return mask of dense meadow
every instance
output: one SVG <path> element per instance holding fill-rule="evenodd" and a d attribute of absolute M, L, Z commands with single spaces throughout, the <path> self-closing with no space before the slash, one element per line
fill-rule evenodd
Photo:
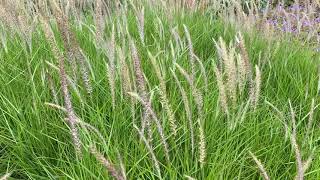
<path fill-rule="evenodd" d="M 320 179 L 320 131 L 319 127 L 320 59 L 320 28 L 319 3 L 298 3 L 270 4 L 266 1 L 257 2 L 209 1 L 104 1 L 100 0 L 92 1 L 4 1 L 0 2 L 0 149 L 0 179 L 118 179 L 266 179 Z"/>

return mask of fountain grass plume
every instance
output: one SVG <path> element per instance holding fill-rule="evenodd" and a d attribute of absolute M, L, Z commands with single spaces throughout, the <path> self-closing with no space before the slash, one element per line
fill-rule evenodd
<path fill-rule="evenodd" d="M 199 161 L 202 168 L 203 168 L 207 154 L 206 149 L 206 141 L 205 137 L 204 130 L 202 123 L 201 124 L 200 119 L 198 119 L 199 129 Z"/>
<path fill-rule="evenodd" d="M 139 95 L 143 100 L 145 102 L 149 102 L 149 99 L 148 94 L 146 89 L 146 85 L 143 73 L 141 66 L 141 62 L 135 45 L 133 41 L 131 40 L 130 39 L 130 44 L 131 54 L 133 62 L 133 67 L 135 75 L 135 78 Z M 150 119 L 148 110 L 144 107 L 144 115 L 141 124 L 141 130 L 143 133 L 146 127 L 148 131 L 149 129 L 150 131 Z"/>
<path fill-rule="evenodd" d="M 261 87 L 261 73 L 259 68 L 256 64 L 255 69 L 256 73 L 255 74 L 255 80 L 254 85 L 255 83 L 254 92 L 254 96 L 252 98 L 253 108 L 256 109 L 257 107 L 260 95 Z"/>
<path fill-rule="evenodd" d="M 112 162 L 111 162 L 104 157 L 100 152 L 98 152 L 95 146 L 91 146 L 89 149 L 90 153 L 103 165 L 110 174 L 111 176 L 117 180 L 125 180 L 125 178 L 123 177 L 121 172 L 119 172 Z"/>
<path fill-rule="evenodd" d="M 152 108 L 150 103 L 148 102 L 150 101 L 146 101 L 141 97 L 138 94 L 130 92 L 128 94 L 137 99 L 145 108 L 148 112 L 149 115 L 150 113 L 151 119 L 153 119 L 155 123 L 159 134 L 161 139 L 161 142 L 163 146 L 165 154 L 165 156 L 168 162 L 170 162 L 169 154 L 169 150 L 165 135 L 161 123 L 158 118 L 156 114 Z"/>
<path fill-rule="evenodd" d="M 311 132 L 314 119 L 315 102 L 315 101 L 314 97 L 313 99 L 312 97 L 311 107 L 309 113 L 309 117 L 307 126 L 306 133 L 304 141 L 305 143 L 308 139 L 309 141 L 310 132 Z"/>
<path fill-rule="evenodd" d="M 196 69 L 195 64 L 194 53 L 193 46 L 190 34 L 188 29 L 185 24 L 184 26 L 183 24 L 185 34 L 187 39 L 189 54 L 189 60 L 191 68 L 191 74 L 190 79 L 193 84 L 194 78 L 195 80 Z"/>
<path fill-rule="evenodd" d="M 239 91 L 239 94 L 242 95 L 247 82 L 247 77 L 246 66 L 243 59 L 239 53 L 236 57 L 237 61 L 238 70 L 237 74 L 238 73 L 237 79 Z"/>
<path fill-rule="evenodd" d="M 220 37 L 218 42 L 215 42 L 218 52 L 220 59 L 220 70 L 222 73 L 223 68 L 226 75 L 226 92 L 232 103 L 232 107 L 234 108 L 237 98 L 236 92 L 237 86 L 237 76 L 235 60 L 235 50 L 231 43 L 230 44 L 228 49 L 225 42 L 221 37 Z"/>
<path fill-rule="evenodd" d="M 76 124 L 76 120 L 77 118 L 72 105 L 70 94 L 68 88 L 67 76 L 66 74 L 64 61 L 64 57 L 62 53 L 59 49 L 55 41 L 55 39 L 52 31 L 50 26 L 46 20 L 42 18 L 41 19 L 41 20 L 43 27 L 44 32 L 52 51 L 55 58 L 58 60 L 59 64 L 59 71 L 61 86 L 63 94 L 64 100 L 64 105 L 67 111 L 68 120 L 69 126 L 71 130 L 71 134 L 73 139 L 73 143 L 76 150 L 77 154 L 80 158 L 82 156 L 81 147 L 81 142 Z"/>
<path fill-rule="evenodd" d="M 152 65 L 155 70 L 156 75 L 158 78 L 160 83 L 160 87 L 159 91 L 161 102 L 165 109 L 167 113 L 170 125 L 171 130 L 174 136 L 176 136 L 177 132 L 177 129 L 176 120 L 167 96 L 166 85 L 165 80 L 158 64 L 156 61 L 155 57 L 149 52 L 148 51 L 148 55 L 150 59 L 150 61 Z"/>
<path fill-rule="evenodd" d="M 267 172 L 265 168 L 259 159 L 250 151 L 249 150 L 249 154 L 256 164 L 257 165 L 260 172 L 264 179 L 265 180 L 270 180 L 270 177 Z"/>
<path fill-rule="evenodd" d="M 185 78 L 189 84 L 191 88 L 191 92 L 195 102 L 198 113 L 198 118 L 197 120 L 199 128 L 199 140 L 200 138 L 199 147 L 199 161 L 201 165 L 201 167 L 203 167 L 205 163 L 206 151 L 205 142 L 205 138 L 203 126 L 205 118 L 204 119 L 203 104 L 203 100 L 201 92 L 196 88 L 191 79 L 191 77 L 180 65 L 176 64 L 175 64 L 179 71 Z"/>
<path fill-rule="evenodd" d="M 95 5 L 95 13 L 94 17 L 95 19 L 96 35 L 96 44 L 100 44 L 103 41 L 104 37 L 103 38 L 104 32 L 105 24 L 103 16 L 102 9 L 103 4 L 102 0 L 96 0 Z"/>
<path fill-rule="evenodd" d="M 216 79 L 219 91 L 219 98 L 220 104 L 222 108 L 223 111 L 227 114 L 229 114 L 227 98 L 227 96 L 225 92 L 226 92 L 225 90 L 225 86 L 223 82 L 223 78 L 221 73 L 214 63 L 213 62 L 215 77 L 216 75 Z"/>
<path fill-rule="evenodd" d="M 241 58 L 242 56 L 244 70 L 246 73 L 246 77 L 250 79 L 251 77 L 252 72 L 251 71 L 251 66 L 249 58 L 248 52 L 246 48 L 244 39 L 241 33 L 240 31 L 236 37 L 237 45 L 240 50 Z"/>
<path fill-rule="evenodd" d="M 295 117 L 295 113 L 292 106 L 291 102 L 289 99 L 289 104 L 291 116 L 292 130 L 290 138 L 291 142 L 291 144 L 295 152 L 296 161 L 297 169 L 297 173 L 296 180 L 303 180 L 304 178 L 304 171 L 302 157 L 301 153 L 300 148 L 297 142 L 297 129 Z"/>
<path fill-rule="evenodd" d="M 145 45 L 145 30 L 144 28 L 145 24 L 144 20 L 145 22 L 145 11 L 143 6 L 140 11 L 136 12 L 137 24 L 137 25 L 140 39 L 143 45 L 144 43 Z"/>
<path fill-rule="evenodd" d="M 115 88 L 116 69 L 115 65 L 116 57 L 115 55 L 116 51 L 115 31 L 114 25 L 112 28 L 111 38 L 110 36 L 110 42 L 108 42 L 106 48 L 107 56 L 109 61 L 107 64 L 108 79 L 109 83 L 111 96 L 113 110 L 115 107 L 116 98 L 115 93 Z"/>
<path fill-rule="evenodd" d="M 58 99 L 56 90 L 54 84 L 53 80 L 51 76 L 48 71 L 46 71 L 46 75 L 48 82 L 49 87 L 52 95 L 53 101 L 55 104 L 58 104 Z"/>
<path fill-rule="evenodd" d="M 135 103 L 136 105 L 135 99 L 130 96 L 128 96 L 127 92 L 132 92 L 134 88 L 134 84 L 132 82 L 130 77 L 131 75 L 129 66 L 126 61 L 126 59 L 124 56 L 123 49 L 119 47 L 117 47 L 117 54 L 119 59 L 120 65 L 121 77 L 121 81 L 122 85 L 121 85 L 123 93 L 123 96 L 128 97 L 126 98 L 130 99 L 131 107 L 131 111 L 133 122 L 134 124 L 135 122 Z"/>
<path fill-rule="evenodd" d="M 55 16 L 59 31 L 61 32 L 62 39 L 67 53 L 69 62 L 71 63 L 74 79 L 77 80 L 77 64 L 76 60 L 77 60 L 80 66 L 80 67 L 82 78 L 87 92 L 90 96 L 92 93 L 92 88 L 87 67 L 85 65 L 84 61 L 85 61 L 83 56 L 81 53 L 81 49 L 79 43 L 78 43 L 74 33 L 71 30 L 71 29 L 68 18 L 64 13 L 58 6 L 54 0 L 50 1 L 52 7 L 54 16 Z"/>

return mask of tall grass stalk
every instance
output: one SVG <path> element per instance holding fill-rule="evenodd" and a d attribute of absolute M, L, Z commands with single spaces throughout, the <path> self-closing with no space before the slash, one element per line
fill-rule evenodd
<path fill-rule="evenodd" d="M 150 60 L 151 63 L 159 80 L 160 84 L 159 95 L 160 93 L 161 102 L 165 109 L 167 113 L 170 125 L 171 130 L 174 136 L 176 136 L 177 132 L 177 128 L 176 121 L 175 117 L 167 96 L 167 90 L 165 80 L 158 64 L 156 61 L 155 57 L 149 52 L 148 53 Z"/>
<path fill-rule="evenodd" d="M 122 175 L 112 163 L 104 157 L 101 153 L 97 151 L 96 147 L 92 146 L 91 146 L 89 150 L 90 150 L 90 152 L 106 169 L 110 174 L 111 176 L 117 180 L 125 180 L 125 179 Z"/>
<path fill-rule="evenodd" d="M 159 162 L 156 157 L 154 153 L 153 149 L 149 143 L 149 142 L 145 137 L 142 131 L 140 130 L 139 129 L 135 124 L 134 127 L 137 131 L 140 137 L 144 142 L 150 154 L 153 161 L 154 167 L 155 168 L 157 172 L 158 178 L 162 179 L 161 172 L 159 164 Z"/>
<path fill-rule="evenodd" d="M 165 154 L 165 156 L 168 162 L 170 162 L 169 154 L 169 150 L 168 146 L 164 132 L 164 131 L 160 122 L 157 116 L 153 110 L 150 103 L 149 102 L 142 99 L 139 95 L 135 93 L 129 92 L 130 95 L 135 98 L 139 101 L 141 102 L 141 103 L 145 108 L 148 112 L 155 123 L 159 134 L 161 139 L 161 142 L 163 146 Z"/>
<path fill-rule="evenodd" d="M 291 142 L 291 144 L 295 152 L 296 161 L 297 169 L 297 175 L 296 179 L 299 180 L 303 180 L 304 178 L 304 174 L 302 156 L 299 145 L 298 146 L 297 139 L 297 129 L 295 117 L 295 113 L 292 106 L 291 102 L 289 101 L 290 110 L 291 116 L 292 130 L 290 138 Z"/>
<path fill-rule="evenodd" d="M 76 126 L 76 120 L 77 118 L 72 105 L 71 99 L 68 88 L 67 78 L 65 69 L 64 58 L 63 54 L 60 51 L 55 41 L 53 33 L 50 26 L 46 20 L 42 19 L 43 30 L 51 48 L 55 58 L 59 61 L 59 68 L 60 80 L 63 94 L 64 98 L 64 105 L 67 111 L 68 121 L 71 130 L 71 134 L 73 139 L 74 146 L 78 155 L 81 157 L 82 154 L 81 149 L 81 143 L 77 127 Z"/>
<path fill-rule="evenodd" d="M 187 39 L 189 54 L 189 61 L 191 69 L 191 74 L 190 79 L 192 83 L 193 84 L 195 77 L 196 72 L 195 68 L 196 70 L 195 64 L 194 53 L 193 46 L 190 34 L 188 29 L 186 25 L 183 25 L 184 31 Z"/>
<path fill-rule="evenodd" d="M 257 165 L 262 176 L 263 176 L 264 180 L 270 180 L 270 177 L 267 172 L 265 168 L 258 158 L 250 151 L 249 150 L 249 155 L 250 155 Z"/>
<path fill-rule="evenodd" d="M 137 25 L 140 39 L 143 45 L 144 43 L 145 45 L 145 27 L 144 29 L 145 23 L 145 11 L 143 6 L 141 9 L 141 10 L 138 11 L 136 16 L 137 20 Z"/>
<path fill-rule="evenodd" d="M 148 94 L 146 89 L 146 85 L 141 66 L 140 58 L 139 58 L 137 50 L 135 45 L 133 41 L 131 39 L 130 44 L 131 54 L 133 62 L 133 66 L 135 75 L 135 78 L 139 95 L 142 99 L 144 102 L 148 102 L 149 104 L 149 99 Z M 144 134 L 145 128 L 150 131 L 151 129 L 150 124 L 150 119 L 148 110 L 144 106 L 144 114 L 143 118 L 141 122 L 141 130 Z"/>
<path fill-rule="evenodd" d="M 191 88 L 192 96 L 194 97 L 194 101 L 195 101 L 198 113 L 198 119 L 197 119 L 199 131 L 199 161 L 202 167 L 204 166 L 206 154 L 205 139 L 203 126 L 205 118 L 204 119 L 203 110 L 203 100 L 201 92 L 196 88 L 191 79 L 191 77 L 182 67 L 177 64 L 176 65 L 176 66 L 180 72 L 185 78 L 188 82 Z"/>
<path fill-rule="evenodd" d="M 232 107 L 234 108 L 236 103 L 237 98 L 236 93 L 237 82 L 235 58 L 235 50 L 231 43 L 230 43 L 229 48 L 228 50 L 225 42 L 220 36 L 218 43 L 216 43 L 216 47 L 218 50 L 221 60 L 220 62 L 222 62 L 224 66 L 224 71 L 226 74 L 226 81 L 227 95 L 229 96 L 232 103 Z"/>
<path fill-rule="evenodd" d="M 225 86 L 223 82 L 223 78 L 221 73 L 215 64 L 212 66 L 214 66 L 214 70 L 216 78 L 219 91 L 219 98 L 220 104 L 221 106 L 223 111 L 227 114 L 229 114 L 228 106 L 227 97 L 225 89 Z"/>
<path fill-rule="evenodd" d="M 53 99 L 53 102 L 56 104 L 58 104 L 58 99 L 56 90 L 54 84 L 53 80 L 51 76 L 47 70 L 46 75 L 48 82 L 49 88 L 50 88 Z"/>
<path fill-rule="evenodd" d="M 68 56 L 68 58 L 71 64 L 75 80 L 79 79 L 78 78 L 76 74 L 77 70 L 77 64 L 76 60 L 77 60 L 80 66 L 81 73 L 83 82 L 84 82 L 85 88 L 88 94 L 91 95 L 92 93 L 92 88 L 91 83 L 89 77 L 89 73 L 87 67 L 86 67 L 84 62 L 85 62 L 83 55 L 81 53 L 81 49 L 74 34 L 71 30 L 71 29 L 68 18 L 58 6 L 55 1 L 51 0 L 53 12 L 54 16 L 55 15 L 58 26 L 58 28 L 61 33 L 64 44 L 64 46 L 66 49 Z"/>
<path fill-rule="evenodd" d="M 194 131 L 192 117 L 192 113 L 188 98 L 187 94 L 180 81 L 176 75 L 176 74 L 172 69 L 171 72 L 178 86 L 182 99 L 184 106 L 184 107 L 190 130 L 191 147 L 192 155 L 194 154 L 195 144 Z"/>

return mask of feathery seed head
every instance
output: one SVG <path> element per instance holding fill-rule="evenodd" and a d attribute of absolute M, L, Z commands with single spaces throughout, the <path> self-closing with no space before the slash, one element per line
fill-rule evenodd
<path fill-rule="evenodd" d="M 214 64 L 214 70 L 218 86 L 219 92 L 219 96 L 220 104 L 223 110 L 227 115 L 228 113 L 228 108 L 227 97 L 225 91 L 225 87 L 223 81 L 222 75 L 217 67 Z"/>
<path fill-rule="evenodd" d="M 137 20 L 138 30 L 141 42 L 144 44 L 145 42 L 145 37 L 144 22 L 145 24 L 144 16 L 145 10 L 144 12 L 144 7 L 138 12 L 137 13 Z"/>
<path fill-rule="evenodd" d="M 122 175 L 112 163 L 104 157 L 101 153 L 97 151 L 96 147 L 92 146 L 89 149 L 90 153 L 103 165 L 110 174 L 111 176 L 117 180 L 123 180 L 125 179 Z"/>
<path fill-rule="evenodd" d="M 255 84 L 254 97 L 252 101 L 253 101 L 254 109 L 257 107 L 260 95 L 261 85 L 261 73 L 259 68 L 256 64 L 255 68 L 256 72 L 255 77 Z"/>
<path fill-rule="evenodd" d="M 137 99 L 145 108 L 148 113 L 152 118 L 156 124 L 159 135 L 160 135 L 161 141 L 162 144 L 164 149 L 166 158 L 169 163 L 169 153 L 168 144 L 167 144 L 165 136 L 164 131 L 160 122 L 156 114 L 152 108 L 152 107 L 149 100 L 147 101 L 145 101 L 142 97 L 135 93 L 129 92 L 128 94 Z"/>
<path fill-rule="evenodd" d="M 250 151 L 249 150 L 249 154 L 255 162 L 259 169 L 261 174 L 262 174 L 262 175 L 264 179 L 265 180 L 270 180 L 270 178 L 265 168 L 258 158 Z"/>
<path fill-rule="evenodd" d="M 200 154 L 199 157 L 199 161 L 202 167 L 203 167 L 205 163 L 206 153 L 206 147 L 205 136 L 203 128 L 200 122 L 199 124 L 199 150 Z M 200 121 L 200 119 L 197 120 Z"/>
<path fill-rule="evenodd" d="M 166 84 L 163 76 L 154 56 L 149 52 L 148 53 L 151 63 L 153 66 L 155 70 L 157 76 L 160 82 L 160 87 L 159 91 L 161 102 L 168 115 L 169 122 L 170 124 L 171 130 L 174 136 L 176 136 L 177 128 L 176 121 L 171 106 L 167 97 L 166 86 Z"/>

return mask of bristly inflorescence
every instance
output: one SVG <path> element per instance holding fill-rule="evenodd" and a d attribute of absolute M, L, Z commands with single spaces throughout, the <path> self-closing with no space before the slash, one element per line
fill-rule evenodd
<path fill-rule="evenodd" d="M 68 121 L 71 130 L 71 134 L 73 139 L 74 146 L 78 155 L 80 156 L 82 155 L 81 146 L 81 141 L 79 136 L 78 129 L 76 126 L 77 124 L 76 119 L 77 121 L 77 117 L 73 109 L 73 108 L 70 95 L 68 88 L 67 75 L 66 76 L 65 65 L 65 58 L 62 53 L 59 49 L 55 40 L 53 33 L 49 24 L 48 21 L 43 18 L 41 20 L 43 27 L 44 32 L 47 39 L 52 50 L 54 56 L 59 63 L 59 69 L 60 79 L 64 100 L 64 105 L 67 111 Z"/>
<path fill-rule="evenodd" d="M 85 88 L 88 94 L 91 95 L 92 93 L 92 86 L 89 78 L 89 74 L 88 69 L 85 63 L 85 58 L 83 54 L 80 46 L 76 39 L 75 35 L 71 30 L 70 24 L 68 18 L 64 13 L 53 0 L 51 5 L 53 10 L 53 14 L 55 15 L 58 26 L 59 31 L 61 32 L 62 37 L 68 58 L 71 64 L 73 72 L 74 79 L 76 82 L 78 78 L 77 75 L 77 65 L 79 64 L 83 82 L 84 82 Z"/>
<path fill-rule="evenodd" d="M 227 46 L 224 40 L 221 37 L 218 42 L 215 42 L 216 47 L 220 58 L 219 62 L 219 68 L 214 62 L 214 69 L 217 81 L 219 92 L 220 103 L 223 111 L 227 113 L 233 109 L 237 109 L 237 104 L 245 98 L 251 101 L 251 105 L 254 110 L 258 105 L 260 95 L 261 83 L 261 72 L 257 64 L 255 67 L 255 74 L 254 79 L 252 72 L 248 54 L 244 44 L 244 40 L 240 32 L 237 36 L 237 44 L 235 45 L 231 43 Z M 236 53 L 236 47 L 240 48 L 240 53 Z M 249 92 L 246 97 L 245 92 Z M 248 90 L 245 88 L 248 87 Z"/>
<path fill-rule="evenodd" d="M 234 18 L 231 22 L 235 24 L 238 19 L 245 18 L 244 26 L 253 27 L 260 16 L 264 16 L 262 23 L 270 17 L 253 3 L 228 2 L 227 6 L 215 1 L 167 1 L 145 3 L 139 0 L 114 2 L 102 0 L 95 1 L 57 0 L 14 1 L 4 0 L 0 4 L 1 34 L 0 68 L 1 76 L 0 108 L 3 118 L 0 136 L 10 140 L 5 142 L 4 161 L 0 163 L 0 167 L 7 167 L 0 179 L 17 178 L 37 178 L 66 176 L 72 178 L 111 178 L 122 180 L 135 178 L 146 179 L 202 179 L 218 177 L 238 178 L 257 178 L 258 174 L 267 180 L 277 175 L 287 176 L 300 180 L 315 176 L 316 170 L 315 121 L 319 105 L 315 88 L 314 61 L 290 61 L 304 57 L 309 60 L 319 56 L 296 48 L 289 49 L 295 53 L 282 51 L 282 41 L 277 41 L 273 47 L 272 41 L 262 39 L 249 33 L 243 35 L 216 23 L 225 15 Z M 282 161 L 265 163 L 273 151 L 279 149 L 279 145 L 287 145 L 292 152 L 288 154 L 286 166 L 278 166 Z M 280 102 L 288 95 L 293 96 L 284 114 L 269 101 L 282 107 L 286 102 Z M 311 104 L 305 106 L 296 114 L 297 101 L 302 99 L 304 103 L 312 99 Z M 269 105 L 279 114 L 275 119 L 265 105 Z M 265 138 L 270 136 L 276 144 L 269 147 Z M 212 3 L 214 14 L 202 8 Z M 43 157 L 30 164 L 26 163 L 38 156 Z M 118 153 L 117 161 L 111 159 L 112 155 Z M 208 43 L 211 38 L 217 39 L 213 45 Z M 30 92 L 31 97 L 17 98 Z M 10 167 L 19 167 L 18 171 L 10 171 Z M 59 113 L 47 111 L 51 109 L 59 109 Z M 293 88 L 285 82 L 295 82 Z M 284 143 L 278 134 L 284 133 Z M 21 152 L 30 156 L 20 158 Z M 296 7 L 297 12 L 306 7 Z M 297 24 L 301 29 L 307 24 Z M 301 75 L 290 68 L 294 66 Z M 220 18 L 211 21 L 211 16 Z M 121 157 L 118 148 L 125 154 Z M 304 117 L 306 106 L 309 111 Z M 248 155 L 253 161 L 246 161 Z M 248 168 L 251 163 L 255 168 Z M 235 37 L 229 41 L 230 35 Z M 65 137 L 66 132 L 71 138 Z M 35 169 L 40 171 L 38 176 Z M 275 122 L 277 118 L 282 122 Z"/>
<path fill-rule="evenodd" d="M 155 72 L 159 80 L 160 84 L 159 83 L 159 88 L 160 100 L 164 107 L 164 108 L 166 111 L 167 112 L 171 130 L 174 136 L 178 135 L 177 134 L 177 129 L 176 120 L 170 103 L 169 102 L 167 95 L 167 89 L 165 81 L 163 74 L 162 74 L 159 66 L 156 61 L 155 57 L 152 56 L 150 52 L 149 54 L 149 58 L 150 56 L 151 63 L 155 70 Z"/>
<path fill-rule="evenodd" d="M 90 146 L 89 149 L 90 153 L 105 167 L 112 177 L 113 177 L 117 180 L 125 180 L 125 178 L 122 173 L 122 172 L 117 169 L 112 162 L 111 162 L 107 159 L 99 152 L 98 151 L 95 146 Z"/>

